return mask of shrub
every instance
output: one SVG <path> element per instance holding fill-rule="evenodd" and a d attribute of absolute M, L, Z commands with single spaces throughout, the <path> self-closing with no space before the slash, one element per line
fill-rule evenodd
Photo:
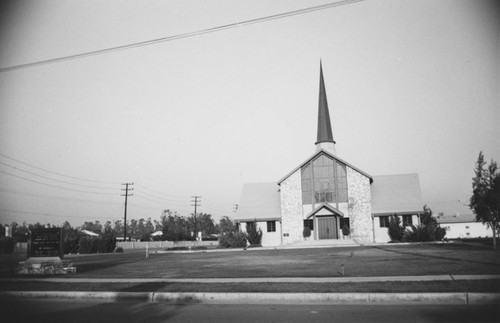
<path fill-rule="evenodd" d="M 17 242 L 14 238 L 10 237 L 3 237 L 5 238 L 0 238 L 0 253 L 11 254 L 12 254 L 15 248 L 15 246 L 17 243 Z"/>
<path fill-rule="evenodd" d="M 247 241 L 244 234 L 243 233 L 238 231 L 239 232 L 230 232 L 220 236 L 219 239 L 219 246 L 222 248 L 243 248 L 247 246 Z"/>
<path fill-rule="evenodd" d="M 342 232 L 344 236 L 349 236 L 350 232 L 350 229 L 349 228 L 345 223 L 342 228 Z"/>
<path fill-rule="evenodd" d="M 405 235 L 405 229 L 401 224 L 401 220 L 399 216 L 395 215 L 391 215 L 389 218 L 389 222 L 388 233 L 390 238 L 392 242 L 397 241 L 401 241 L 403 238 L 404 233 Z"/>
<path fill-rule="evenodd" d="M 124 251 L 125 250 L 121 247 L 116 247 L 114 251 L 116 253 L 123 253 Z"/>
<path fill-rule="evenodd" d="M 98 238 L 98 249 L 97 251 L 101 253 L 110 253 L 114 251 L 116 246 L 116 238 L 111 234 L 106 234 L 103 236 Z"/>
<path fill-rule="evenodd" d="M 97 248 L 94 248 L 94 240 L 98 240 L 96 239 L 91 237 L 85 236 L 86 237 L 81 237 L 79 240 L 79 245 L 78 250 L 79 248 L 79 253 L 82 254 L 96 253 L 97 252 Z"/>
<path fill-rule="evenodd" d="M 249 244 L 252 245 L 261 245 L 262 237 L 262 230 L 259 228 L 257 228 L 257 224 L 258 223 L 255 222 L 251 223 L 247 223 L 245 237 Z"/>
<path fill-rule="evenodd" d="M 311 236 L 311 232 L 310 228 L 306 226 L 305 228 L 304 226 L 303 233 L 303 237 L 306 238 L 310 237 Z"/>
<path fill-rule="evenodd" d="M 403 241 L 408 242 L 424 242 L 442 240 L 446 233 L 446 229 L 442 228 L 435 224 L 430 224 L 428 225 L 420 225 L 418 226 L 412 225 L 411 228 L 406 230 L 403 236 Z"/>
<path fill-rule="evenodd" d="M 64 254 L 77 253 L 79 248 L 79 239 L 78 237 L 76 238 L 67 238 L 69 239 L 64 238 L 63 241 L 63 252 Z"/>

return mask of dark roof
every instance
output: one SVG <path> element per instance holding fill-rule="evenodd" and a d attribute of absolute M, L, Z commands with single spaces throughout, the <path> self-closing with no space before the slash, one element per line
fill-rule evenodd
<path fill-rule="evenodd" d="M 372 178 L 373 177 L 368 174 L 347 162 L 327 151 L 323 149 L 320 150 L 316 152 L 297 167 L 295 168 L 285 176 L 281 179 L 278 182 L 278 186 L 279 185 L 291 175 L 296 171 L 316 157 L 321 154 L 325 154 L 330 157 L 343 164 L 355 170 L 370 179 L 370 182 L 372 182 Z"/>
<path fill-rule="evenodd" d="M 316 144 L 323 142 L 331 142 L 335 143 L 333 138 L 330 118 L 328 105 L 325 87 L 321 61 L 320 63 L 320 83 L 319 92 L 318 115 L 317 140 Z"/>
<path fill-rule="evenodd" d="M 234 221 L 241 221 L 246 222 L 256 220 L 276 220 L 281 218 L 280 198 L 279 187 L 276 183 L 245 183 L 243 186 L 239 204 L 238 205 L 238 209 L 234 217 Z"/>
<path fill-rule="evenodd" d="M 388 175 L 374 176 L 371 188 L 372 206 L 372 214 L 377 215 L 385 215 L 397 213 L 400 214 L 408 214 L 423 213 L 423 205 L 418 174 L 399 174 L 397 175 Z"/>

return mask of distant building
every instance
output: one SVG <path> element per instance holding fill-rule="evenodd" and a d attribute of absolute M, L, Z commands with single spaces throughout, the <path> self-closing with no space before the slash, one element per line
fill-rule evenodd
<path fill-rule="evenodd" d="M 480 222 L 475 222 L 475 216 L 469 207 L 467 202 L 457 200 L 453 201 L 440 201 L 430 202 L 427 204 L 433 212 L 433 215 L 442 228 L 446 229 L 446 239 L 468 238 L 492 237 L 492 230 Z"/>
<path fill-rule="evenodd" d="M 257 223 L 263 232 L 263 246 L 272 246 L 303 241 L 303 229 L 309 227 L 312 233 L 310 239 L 318 240 L 327 239 L 343 239 L 342 228 L 346 225 L 350 230 L 350 238 L 358 242 L 389 242 L 387 231 L 389 215 L 399 214 L 406 225 L 417 224 L 423 208 L 418 174 L 408 174 L 372 176 L 337 156 L 332 131 L 322 68 L 320 65 L 320 78 L 316 151 L 277 182 L 244 184 L 235 220 L 244 232 L 247 223 Z"/>

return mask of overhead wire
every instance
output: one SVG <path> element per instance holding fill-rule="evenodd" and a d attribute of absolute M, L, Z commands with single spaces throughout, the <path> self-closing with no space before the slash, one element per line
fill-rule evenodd
<path fill-rule="evenodd" d="M 151 45 L 163 42 L 167 42 L 216 32 L 233 28 L 280 19 L 335 7 L 363 1 L 365 0 L 344 0 L 335 2 L 286 12 L 247 20 L 209 28 L 196 31 L 183 33 L 175 35 L 158 38 L 150 40 L 132 43 L 118 46 L 71 55 L 39 61 L 0 68 L 0 72 L 6 72 L 34 67 L 49 64 L 98 55 L 145 46 Z"/>
<path fill-rule="evenodd" d="M 87 185 L 83 184 L 73 183 L 66 181 L 56 179 L 46 176 L 34 173 L 34 172 L 27 171 L 16 167 L 5 163 L 1 161 L 0 160 L 0 164 L 24 173 L 46 179 L 60 183 L 78 186 L 81 187 L 90 188 L 94 188 L 106 190 L 111 190 L 116 189 L 118 188 L 105 187 L 101 187 L 93 185 Z"/>
<path fill-rule="evenodd" d="M 54 199 L 59 201 L 63 200 L 67 201 L 76 202 L 88 203 L 97 204 L 104 204 L 113 205 L 124 204 L 121 202 L 102 201 L 93 199 L 72 198 L 68 197 L 40 194 L 9 189 L 4 188 L 0 188 L 0 193 L 12 194 L 22 196 L 47 199 Z"/>
<path fill-rule="evenodd" d="M 103 184 L 114 184 L 112 185 L 118 184 L 122 184 L 119 182 L 115 182 L 101 181 L 72 176 L 53 171 L 45 169 L 35 165 L 25 162 L 19 160 L 8 156 L 4 154 L 0 153 L 0 157 L 1 156 L 5 158 L 33 168 L 44 171 L 45 172 L 57 175 L 68 178 L 84 181 Z"/>
<path fill-rule="evenodd" d="M 27 178 L 17 175 L 1 170 L 0 169 L 0 173 L 1 173 L 20 179 L 38 184 L 47 186 L 64 190 L 77 192 L 90 194 L 105 195 L 116 195 L 116 193 L 95 192 L 76 189 L 59 186 L 46 183 Z"/>

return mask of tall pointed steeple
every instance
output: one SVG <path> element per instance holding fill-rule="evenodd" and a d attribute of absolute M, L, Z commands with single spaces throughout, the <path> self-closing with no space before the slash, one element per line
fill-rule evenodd
<path fill-rule="evenodd" d="M 325 87 L 322 68 L 322 63 L 320 60 L 320 84 L 319 93 L 318 116 L 318 124 L 317 133 L 316 150 L 324 149 L 335 155 L 335 142 L 333 138 L 330 118 L 328 105 Z"/>

